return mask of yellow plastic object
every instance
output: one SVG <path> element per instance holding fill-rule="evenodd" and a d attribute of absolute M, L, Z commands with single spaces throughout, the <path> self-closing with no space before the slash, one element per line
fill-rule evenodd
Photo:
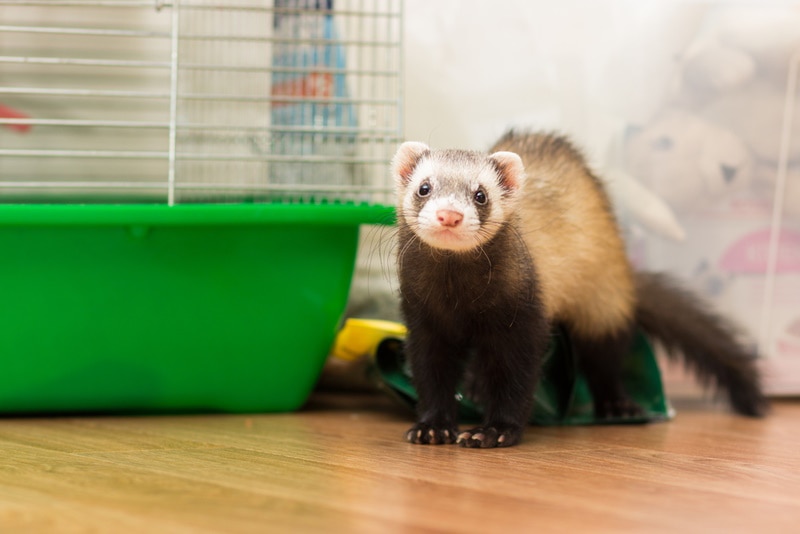
<path fill-rule="evenodd" d="M 337 335 L 331 355 L 337 358 L 347 361 L 353 361 L 365 355 L 374 356 L 375 351 L 380 342 L 387 338 L 404 338 L 407 331 L 406 327 L 399 323 L 384 320 L 362 319 L 351 318 L 347 319 L 343 327 Z"/>

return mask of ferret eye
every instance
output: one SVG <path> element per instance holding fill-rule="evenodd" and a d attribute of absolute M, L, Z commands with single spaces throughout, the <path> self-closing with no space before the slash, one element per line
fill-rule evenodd
<path fill-rule="evenodd" d="M 479 190 L 475 192 L 474 197 L 476 203 L 480 205 L 484 205 L 487 203 L 488 199 L 486 193 L 481 189 L 479 189 Z"/>
<path fill-rule="evenodd" d="M 427 182 L 423 182 L 420 186 L 418 190 L 418 196 L 423 197 L 430 195 L 432 189 L 431 185 Z"/>

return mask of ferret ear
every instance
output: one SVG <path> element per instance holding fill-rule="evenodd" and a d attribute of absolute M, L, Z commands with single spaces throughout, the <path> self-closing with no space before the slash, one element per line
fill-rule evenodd
<path fill-rule="evenodd" d="M 406 142 L 401 145 L 393 158 L 391 163 L 392 175 L 399 184 L 406 185 L 410 180 L 413 172 L 421 158 L 430 152 L 429 146 L 420 142 Z"/>
<path fill-rule="evenodd" d="M 510 191 L 514 192 L 521 188 L 526 178 L 524 165 L 519 155 L 512 152 L 503 151 L 490 154 L 489 159 L 493 163 L 501 181 L 501 185 Z"/>

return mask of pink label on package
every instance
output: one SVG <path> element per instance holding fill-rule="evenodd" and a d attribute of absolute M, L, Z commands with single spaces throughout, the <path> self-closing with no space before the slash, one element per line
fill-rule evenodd
<path fill-rule="evenodd" d="M 771 230 L 767 228 L 746 235 L 735 242 L 724 252 L 720 261 L 720 269 L 730 273 L 749 274 L 764 274 L 767 270 L 771 234 Z M 780 232 L 778 240 L 778 249 L 775 273 L 795 273 L 800 272 L 800 232 L 785 229 Z"/>

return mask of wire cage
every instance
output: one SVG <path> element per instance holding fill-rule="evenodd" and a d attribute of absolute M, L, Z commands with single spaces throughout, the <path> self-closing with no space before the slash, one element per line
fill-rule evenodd
<path fill-rule="evenodd" d="M 0 413 L 111 411 L 285 411 L 301 407 L 319 375 L 347 302 L 361 224 L 391 222 L 388 162 L 401 134 L 401 0 L 0 0 L 0 285 Z"/>
<path fill-rule="evenodd" d="M 226 202 L 286 199 L 307 201 L 334 200 L 387 201 L 387 163 L 401 135 L 401 0 L 138 0 L 1 0 L 0 5 L 0 195 L 1 201 L 108 200 L 131 202 Z"/>

